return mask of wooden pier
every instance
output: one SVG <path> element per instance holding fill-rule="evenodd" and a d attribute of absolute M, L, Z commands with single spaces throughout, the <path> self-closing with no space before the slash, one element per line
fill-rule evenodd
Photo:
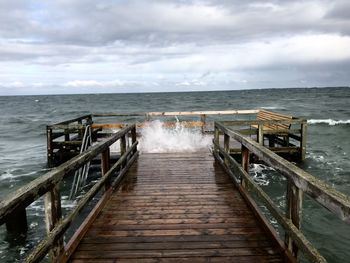
<path fill-rule="evenodd" d="M 301 160 L 305 159 L 306 131 L 306 120 L 264 111 L 241 111 L 126 114 L 99 114 L 101 118 L 127 116 L 138 117 L 145 116 L 147 120 L 152 116 L 198 116 L 200 121 L 188 121 L 190 127 L 199 127 L 204 133 L 213 134 L 213 145 L 210 151 L 199 151 L 194 153 L 138 154 L 137 130 L 143 127 L 142 122 L 130 123 L 96 123 L 91 115 L 48 126 L 48 166 L 59 165 L 0 201 L 0 225 L 5 223 L 9 233 L 26 233 L 27 226 L 26 208 L 41 196 L 45 197 L 45 220 L 48 234 L 26 257 L 25 262 L 39 262 L 47 256 L 51 262 L 269 262 L 298 262 L 301 255 L 310 262 L 327 262 L 303 234 L 301 227 L 302 204 L 305 194 L 346 223 L 350 223 L 350 198 L 287 161 L 282 156 Z M 81 171 L 88 171 L 91 162 L 98 162 L 102 177 L 77 201 L 77 205 L 63 218 L 61 210 L 61 194 L 62 182 L 73 176 L 82 175 Z M 250 162 L 263 162 L 287 179 L 286 194 L 286 211 L 282 211 L 253 179 L 249 174 Z M 206 117 L 213 115 L 219 116 L 236 114 L 246 116 L 253 114 L 254 118 L 230 120 L 223 119 L 211 122 Z M 83 221 L 66 243 L 67 231 L 79 217 Z M 261 209 L 261 205 L 277 222 L 283 232 L 277 231 Z M 81 213 L 94 198 L 98 200 L 86 217 L 81 218 Z M 116 143 L 120 144 L 117 156 L 112 156 L 111 147 Z M 174 123 L 165 119 L 166 126 L 171 127 Z M 112 132 L 108 129 L 117 127 L 121 130 Z"/>
<path fill-rule="evenodd" d="M 209 262 L 266 262 L 284 262 L 283 250 L 271 237 L 256 218 L 253 213 L 220 165 L 215 161 L 209 152 L 198 153 L 160 154 L 142 154 L 128 172 L 127 178 L 121 189 L 112 196 L 91 226 L 71 257 L 73 262 L 127 262 Z"/>

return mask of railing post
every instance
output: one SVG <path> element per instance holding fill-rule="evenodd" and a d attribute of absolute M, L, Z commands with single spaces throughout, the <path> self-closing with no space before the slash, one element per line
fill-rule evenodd
<path fill-rule="evenodd" d="M 264 139 L 263 128 L 263 124 L 259 124 L 258 127 L 258 137 L 257 139 L 259 140 L 257 140 L 260 145 L 264 145 Z"/>
<path fill-rule="evenodd" d="M 80 141 L 83 137 L 84 135 L 84 128 L 78 128 L 78 137 Z M 82 126 L 82 120 L 78 120 L 78 126 Z"/>
<path fill-rule="evenodd" d="M 120 138 L 120 157 L 123 156 L 126 151 L 126 134 L 124 135 Z M 121 166 L 121 169 L 125 167 L 125 162 L 123 162 Z"/>
<path fill-rule="evenodd" d="M 230 155 L 230 137 L 229 135 L 225 133 L 224 136 L 224 149 L 227 154 Z M 224 162 L 228 169 L 231 166 L 228 164 L 230 164 L 229 160 L 225 157 L 224 158 Z"/>
<path fill-rule="evenodd" d="M 136 142 L 137 138 L 136 129 L 136 124 L 135 126 L 131 131 L 132 144 L 134 144 Z M 137 152 L 137 148 L 135 148 L 132 154 L 135 154 Z"/>
<path fill-rule="evenodd" d="M 6 229 L 9 235 L 10 234 L 11 235 L 26 234 L 28 229 L 28 224 L 27 222 L 26 209 L 24 208 L 20 209 L 18 209 L 10 214 L 6 219 Z"/>
<path fill-rule="evenodd" d="M 300 160 L 303 161 L 305 160 L 306 150 L 306 143 L 307 127 L 307 123 L 304 119 L 303 122 L 301 124 L 301 133 L 300 150 Z"/>
<path fill-rule="evenodd" d="M 92 125 L 93 124 L 92 115 L 89 115 L 87 118 L 86 123 L 87 121 L 86 125 Z"/>
<path fill-rule="evenodd" d="M 244 170 L 248 173 L 249 173 L 249 169 L 250 155 L 249 149 L 247 148 L 242 144 L 241 149 L 241 163 L 243 170 Z M 245 187 L 246 189 L 246 183 L 244 179 L 242 177 L 241 183 L 244 189 Z"/>
<path fill-rule="evenodd" d="M 45 201 L 45 213 L 46 225 L 47 233 L 51 233 L 49 232 L 54 228 L 61 218 L 62 214 L 61 209 L 61 200 L 59 187 L 59 183 L 58 182 L 51 190 L 45 194 L 44 203 Z M 55 243 L 55 244 L 51 249 L 49 255 L 50 261 L 55 263 L 63 251 L 64 247 L 63 246 L 63 237 L 60 237 Z"/>
<path fill-rule="evenodd" d="M 108 147 L 105 151 L 101 153 L 101 171 L 103 177 L 109 170 L 110 168 L 110 148 Z M 105 190 L 109 189 L 111 183 L 110 180 L 107 180 L 105 186 Z"/>
<path fill-rule="evenodd" d="M 46 127 L 47 139 L 47 164 L 49 168 L 52 168 L 54 165 L 53 156 L 52 139 L 52 129 L 48 126 Z"/>
<path fill-rule="evenodd" d="M 218 154 L 218 150 L 217 145 L 219 145 L 219 130 L 215 124 L 214 125 L 214 150 L 216 154 Z"/>
<path fill-rule="evenodd" d="M 65 141 L 70 141 L 70 137 L 69 130 L 68 129 L 64 129 L 64 133 Z"/>
<path fill-rule="evenodd" d="M 201 116 L 201 131 L 203 135 L 204 133 L 204 129 L 206 122 L 206 116 L 207 115 L 203 114 Z"/>
<path fill-rule="evenodd" d="M 288 178 L 287 189 L 287 194 L 286 213 L 286 217 L 291 220 L 294 225 L 299 229 L 301 228 L 302 209 L 303 195 L 303 191 L 297 187 L 295 185 L 290 178 L 289 180 Z M 295 257 L 298 258 L 298 248 L 291 238 L 286 234 L 285 237 L 285 242 L 288 248 Z"/>

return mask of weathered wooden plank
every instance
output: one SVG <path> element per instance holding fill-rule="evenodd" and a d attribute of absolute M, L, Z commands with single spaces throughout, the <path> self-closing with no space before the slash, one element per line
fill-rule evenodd
<path fill-rule="evenodd" d="M 210 256 L 210 263 L 230 263 L 234 262 L 249 263 L 257 263 L 255 262 L 264 263 L 279 263 L 283 262 L 280 257 L 274 256 L 273 255 L 269 256 L 264 256 L 261 255 L 257 256 L 244 256 L 224 257 L 220 257 Z M 179 263 L 179 257 L 173 258 L 166 257 L 168 258 L 118 258 L 117 262 L 120 263 L 165 263 L 163 262 L 170 263 Z M 71 263 L 112 263 L 116 262 L 112 259 L 89 259 L 83 258 L 85 259 L 73 259 Z M 195 257 L 181 257 L 181 262 L 186 263 L 208 263 L 208 257 L 203 257 L 197 256 Z"/>
<path fill-rule="evenodd" d="M 268 236 L 260 233 L 253 233 L 249 235 L 244 234 L 230 235 L 204 235 L 200 236 L 196 235 L 181 236 L 183 235 L 171 236 L 159 236 L 145 237 L 141 236 L 135 237 L 120 237 L 108 236 L 110 237 L 102 236 L 96 236 L 86 237 L 82 240 L 81 244 L 103 244 L 110 243 L 108 244 L 117 243 L 130 243 L 130 247 L 134 243 L 142 243 L 177 242 L 224 242 L 241 241 L 245 242 L 258 241 L 264 242 L 270 240 Z"/>
<path fill-rule="evenodd" d="M 111 198 L 81 242 L 73 256 L 73 260 L 80 257 L 86 259 L 110 258 L 118 261 L 122 258 L 134 259 L 142 258 L 142 260 L 156 258 L 160 260 L 167 258 L 177 258 L 180 263 L 184 257 L 196 258 L 200 257 L 210 259 L 215 253 L 216 257 L 228 257 L 225 253 L 241 258 L 239 254 L 247 252 L 245 257 L 260 255 L 264 257 L 269 256 L 269 250 L 276 259 L 282 260 L 279 248 L 274 245 L 253 216 L 251 212 L 220 167 L 212 161 L 201 162 L 201 156 L 206 157 L 206 153 L 197 154 L 191 160 L 191 154 L 176 154 L 164 156 L 143 154 L 134 166 L 129 171 L 125 185 Z"/>
<path fill-rule="evenodd" d="M 271 247 L 271 242 L 267 241 L 259 240 L 253 240 L 248 242 L 245 240 L 241 241 L 240 240 L 236 241 L 228 241 L 224 243 L 216 241 L 212 242 L 211 241 L 203 242 L 204 241 L 196 242 L 185 242 L 181 241 L 177 242 L 157 242 L 149 243 L 141 242 L 137 243 L 135 242 L 131 244 L 129 243 L 105 243 L 95 244 L 87 243 L 83 244 L 79 247 L 79 251 L 109 250 L 109 251 L 128 250 L 153 250 L 156 248 L 160 250 L 171 249 L 201 249 L 234 248 L 243 248 L 266 247 Z"/>
<path fill-rule="evenodd" d="M 120 257 L 127 258 L 153 258 L 182 257 L 187 257 L 204 256 L 208 257 L 217 256 L 246 256 L 269 255 L 275 255 L 279 253 L 271 247 L 261 248 L 251 248 L 237 248 L 233 249 L 229 248 L 225 249 L 192 249 L 170 250 L 146 250 L 138 251 L 134 250 L 116 251 L 112 251 L 104 250 L 103 256 L 99 253 L 95 251 L 77 251 L 73 256 L 73 258 L 116 258 Z"/>

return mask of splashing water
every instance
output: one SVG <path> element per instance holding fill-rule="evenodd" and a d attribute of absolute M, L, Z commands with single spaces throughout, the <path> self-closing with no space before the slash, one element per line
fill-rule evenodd
<path fill-rule="evenodd" d="M 331 126 L 345 124 L 350 124 L 350 120 L 341 120 L 325 119 L 311 119 L 307 121 L 310 124 L 327 124 Z"/>
<path fill-rule="evenodd" d="M 212 137 L 203 135 L 199 129 L 193 129 L 185 128 L 183 124 L 177 119 L 176 123 L 175 128 L 165 128 L 160 120 L 156 120 L 151 122 L 147 122 L 144 128 L 141 133 L 140 143 L 139 146 L 140 152 L 153 153 L 183 152 L 193 152 L 207 149 L 211 144 Z"/>

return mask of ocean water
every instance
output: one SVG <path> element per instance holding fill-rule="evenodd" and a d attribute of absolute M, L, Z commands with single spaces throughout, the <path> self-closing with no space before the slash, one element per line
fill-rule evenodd
<path fill-rule="evenodd" d="M 307 89 L 270 89 L 237 91 L 135 94 L 99 94 L 77 95 L 35 96 L 18 96 L 0 97 L 0 199 L 47 171 L 46 164 L 46 146 L 45 125 L 79 116 L 91 112 L 170 111 L 209 110 L 250 109 L 263 108 L 306 118 L 308 122 L 307 159 L 301 167 L 320 179 L 326 181 L 341 192 L 350 195 L 350 88 L 311 88 Z M 350 227 L 306 197 L 304 204 L 302 227 L 308 239 L 316 246 L 329 262 L 347 262 L 350 257 Z M 17 242 L 9 242 L 10 238 L 6 235 L 5 226 L 0 226 L 0 262 L 13 262 L 20 261 L 29 249 L 33 248 L 40 238 L 44 236 L 43 212 L 41 204 L 44 202 L 40 199 L 26 210 L 30 218 L 28 237 L 17 237 Z M 282 208 L 285 204 L 284 195 L 285 180 L 273 170 L 263 165 L 253 164 L 251 173 L 257 181 Z M 63 208 L 68 211 L 74 204 L 63 196 Z M 163 130 L 162 138 L 171 138 Z M 144 145 L 154 143 L 144 140 Z M 202 143 L 205 139 L 201 138 L 197 143 Z M 163 152 L 167 149 L 159 145 Z M 150 130 L 151 135 L 156 131 Z M 155 125 L 151 129 L 158 129 Z"/>

